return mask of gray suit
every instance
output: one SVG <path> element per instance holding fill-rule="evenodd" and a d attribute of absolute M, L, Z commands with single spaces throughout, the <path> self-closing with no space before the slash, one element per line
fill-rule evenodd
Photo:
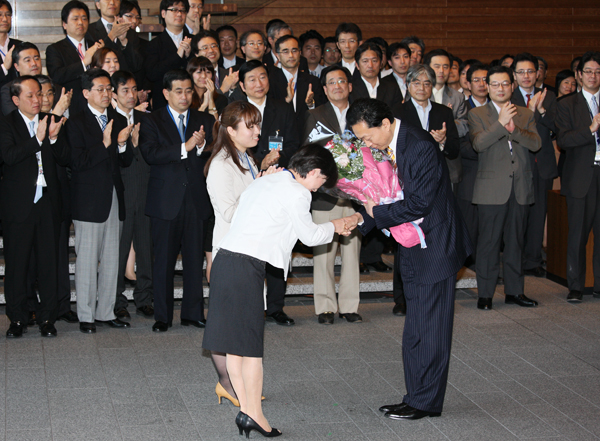
<path fill-rule="evenodd" d="M 468 114 L 471 141 L 474 149 L 479 154 L 478 169 L 473 195 L 473 203 L 478 204 L 479 222 L 476 268 L 479 298 L 492 298 L 499 273 L 500 244 L 504 239 L 503 266 L 504 270 L 505 294 L 516 296 L 524 294 L 524 282 L 522 266 L 522 256 L 525 222 L 529 205 L 534 202 L 533 182 L 529 152 L 540 150 L 541 140 L 537 132 L 533 113 L 524 107 L 517 107 L 517 114 L 512 118 L 516 126 L 512 134 L 498 121 L 498 113 L 493 103 L 489 101 L 487 105 L 471 110 Z"/>

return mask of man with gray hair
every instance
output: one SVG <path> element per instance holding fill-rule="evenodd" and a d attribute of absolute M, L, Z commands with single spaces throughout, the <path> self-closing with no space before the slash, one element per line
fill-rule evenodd
<path fill-rule="evenodd" d="M 289 25 L 282 21 L 277 21 L 267 27 L 267 38 L 270 50 L 265 52 L 262 60 L 269 73 L 273 67 L 281 68 L 281 64 L 276 55 L 275 46 L 275 42 L 280 38 L 287 35 L 293 35 L 293 30 Z M 304 72 L 309 73 L 308 63 L 307 60 L 304 56 L 300 56 L 299 70 Z"/>

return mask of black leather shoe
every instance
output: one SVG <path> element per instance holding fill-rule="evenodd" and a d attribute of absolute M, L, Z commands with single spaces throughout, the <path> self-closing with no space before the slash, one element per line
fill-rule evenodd
<path fill-rule="evenodd" d="M 125 284 L 129 284 L 131 287 L 135 287 L 138 281 L 130 279 L 126 277 L 124 277 L 124 282 Z"/>
<path fill-rule="evenodd" d="M 120 308 L 122 309 L 115 310 L 114 312 L 117 319 L 121 319 L 126 318 L 130 319 L 131 317 L 129 312 L 124 308 Z"/>
<path fill-rule="evenodd" d="M 154 325 L 152 327 L 152 331 L 157 332 L 167 332 L 168 328 L 169 327 L 167 323 L 160 321 L 156 321 Z"/>
<path fill-rule="evenodd" d="M 387 273 L 392 271 L 392 268 L 391 268 L 382 261 L 377 261 L 379 262 L 369 263 L 368 262 L 367 267 L 377 272 L 380 272 Z"/>
<path fill-rule="evenodd" d="M 34 311 L 30 311 L 29 313 L 28 322 L 28 326 L 34 326 L 36 323 L 36 315 Z"/>
<path fill-rule="evenodd" d="M 184 326 L 193 326 L 199 328 L 205 328 L 206 324 L 206 320 L 205 319 L 201 320 L 195 320 L 183 319 L 182 317 L 181 321 L 181 325 Z"/>
<path fill-rule="evenodd" d="M 582 302 L 583 298 L 582 293 L 581 291 L 574 290 L 570 290 L 568 295 L 566 299 L 568 303 L 578 303 Z"/>
<path fill-rule="evenodd" d="M 56 318 L 59 320 L 62 320 L 68 323 L 75 323 L 79 322 L 77 314 L 71 310 L 70 310 Z"/>
<path fill-rule="evenodd" d="M 408 405 L 407 405 L 399 409 L 389 411 L 384 414 L 385 417 L 397 420 L 413 420 L 420 419 L 426 417 L 439 417 L 441 414 L 441 412 L 432 412 L 416 409 Z"/>
<path fill-rule="evenodd" d="M 362 317 L 357 313 L 344 313 L 346 314 L 339 313 L 339 317 L 343 319 L 344 317 L 348 322 L 353 323 L 361 323 L 362 321 Z"/>
<path fill-rule="evenodd" d="M 96 324 L 97 323 L 101 325 L 108 325 L 109 327 L 118 328 L 125 328 L 130 327 L 130 324 L 117 318 L 114 318 L 116 319 L 104 321 L 96 320 Z"/>
<path fill-rule="evenodd" d="M 492 298 L 478 298 L 477 307 L 478 309 L 485 310 L 491 310 L 492 308 Z"/>
<path fill-rule="evenodd" d="M 360 263 L 359 266 L 359 270 L 360 274 L 370 274 L 370 272 L 366 264 L 362 263 Z"/>
<path fill-rule="evenodd" d="M 84 333 L 90 333 L 88 334 L 95 333 L 96 333 L 96 326 L 94 323 L 84 322 L 80 322 L 80 331 Z"/>
<path fill-rule="evenodd" d="M 154 316 L 154 308 L 150 305 L 145 305 L 136 309 L 136 314 L 141 315 L 142 315 L 147 318 L 150 318 Z"/>
<path fill-rule="evenodd" d="M 505 303 L 508 304 L 515 304 L 522 307 L 534 307 L 538 306 L 538 302 L 534 300 L 530 299 L 523 294 L 516 296 L 512 296 L 506 295 L 505 298 Z"/>
<path fill-rule="evenodd" d="M 15 338 L 22 337 L 23 333 L 27 333 L 27 326 L 23 324 L 19 321 L 15 322 L 11 322 L 9 328 L 6 333 L 6 337 L 9 338 Z"/>
<path fill-rule="evenodd" d="M 593 297 L 596 298 L 600 298 L 600 292 L 594 291 L 593 293 Z"/>
<path fill-rule="evenodd" d="M 42 337 L 52 337 L 57 335 L 57 331 L 53 323 L 48 322 L 50 321 L 45 321 L 39 326 L 40 332 Z"/>
<path fill-rule="evenodd" d="M 397 316 L 405 316 L 406 314 L 406 304 L 404 303 L 396 303 L 393 308 L 393 314 Z"/>
<path fill-rule="evenodd" d="M 540 266 L 532 269 L 524 270 L 524 275 L 528 275 L 537 277 L 541 278 L 546 277 L 546 270 L 542 267 Z"/>
<path fill-rule="evenodd" d="M 399 410 L 409 405 L 403 402 L 402 403 L 396 404 L 385 405 L 380 407 L 379 410 L 380 412 L 384 413 L 396 410 Z"/>
<path fill-rule="evenodd" d="M 266 320 L 272 322 L 274 322 L 279 325 L 286 326 L 291 326 L 295 324 L 295 323 L 294 319 L 290 318 L 283 310 L 280 310 L 266 316 Z"/>
<path fill-rule="evenodd" d="M 334 313 L 332 312 L 326 312 L 318 315 L 318 323 L 322 324 L 331 325 L 334 323 Z"/>

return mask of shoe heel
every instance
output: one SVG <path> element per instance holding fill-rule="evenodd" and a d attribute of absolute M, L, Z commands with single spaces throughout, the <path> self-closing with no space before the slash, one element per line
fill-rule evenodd
<path fill-rule="evenodd" d="M 252 429 L 248 428 L 244 428 L 246 429 L 243 429 L 244 434 L 245 432 L 246 439 L 249 439 L 249 435 Z"/>

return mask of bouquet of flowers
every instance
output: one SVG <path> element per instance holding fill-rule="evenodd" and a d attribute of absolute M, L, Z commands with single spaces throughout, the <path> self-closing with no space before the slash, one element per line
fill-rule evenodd
<path fill-rule="evenodd" d="M 352 199 L 365 205 L 368 197 L 379 205 L 388 204 L 403 199 L 403 192 L 399 183 L 397 174 L 388 158 L 382 151 L 368 148 L 349 131 L 345 131 L 341 136 L 337 134 L 325 147 L 330 150 L 337 164 L 338 172 L 340 177 L 334 190 L 333 195 L 341 198 Z M 406 247 L 411 247 L 421 243 L 421 248 L 426 248 L 424 234 L 419 225 L 424 220 L 421 219 L 390 228 L 390 231 L 382 230 L 388 237 L 390 232 L 397 242 Z"/>

